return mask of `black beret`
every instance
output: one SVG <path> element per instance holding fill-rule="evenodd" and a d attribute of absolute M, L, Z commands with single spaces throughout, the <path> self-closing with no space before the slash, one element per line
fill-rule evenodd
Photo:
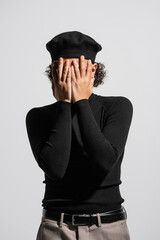
<path fill-rule="evenodd" d="M 49 51 L 51 56 L 52 62 L 60 58 L 60 57 L 67 58 L 80 58 L 81 55 L 85 55 L 85 59 L 91 59 L 92 63 L 94 63 L 97 52 L 99 52 L 102 48 L 102 46 L 89 36 L 78 31 L 70 31 L 68 32 L 64 32 L 57 35 L 49 41 L 46 45 L 46 49 Z"/>

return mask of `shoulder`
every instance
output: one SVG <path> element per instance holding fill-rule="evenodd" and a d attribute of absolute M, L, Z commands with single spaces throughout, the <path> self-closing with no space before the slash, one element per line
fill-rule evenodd
<path fill-rule="evenodd" d="M 30 120 L 35 120 L 33 119 L 38 120 L 41 116 L 41 118 L 50 115 L 52 115 L 56 109 L 57 103 L 57 102 L 50 104 L 37 107 L 34 107 L 29 110 L 26 114 L 26 118 L 25 116 L 26 122 Z"/>
<path fill-rule="evenodd" d="M 132 119 L 133 113 L 133 105 L 130 99 L 124 96 L 107 96 L 97 95 L 97 100 L 102 103 L 101 104 L 103 108 L 105 119 L 112 118 L 112 119 L 115 118 L 120 120 L 127 119 L 124 121 L 130 120 Z"/>
<path fill-rule="evenodd" d="M 97 95 L 97 98 L 102 104 L 107 111 L 116 109 L 121 108 L 132 111 L 133 113 L 133 105 L 130 99 L 124 96 L 107 96 Z"/>

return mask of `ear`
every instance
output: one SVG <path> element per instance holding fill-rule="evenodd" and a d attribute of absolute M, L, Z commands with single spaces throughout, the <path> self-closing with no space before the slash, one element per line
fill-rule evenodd
<path fill-rule="evenodd" d="M 97 70 L 97 63 L 94 63 L 92 66 L 92 78 L 94 78 L 96 70 Z"/>

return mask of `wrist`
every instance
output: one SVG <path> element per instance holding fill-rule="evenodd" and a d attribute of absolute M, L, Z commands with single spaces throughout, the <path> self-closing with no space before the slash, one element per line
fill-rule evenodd
<path fill-rule="evenodd" d="M 66 99 L 59 99 L 58 101 L 71 103 L 71 101 Z"/>

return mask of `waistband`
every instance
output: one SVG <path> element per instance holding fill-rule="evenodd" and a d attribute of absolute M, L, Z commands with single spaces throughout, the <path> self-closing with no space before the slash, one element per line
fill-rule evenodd
<path fill-rule="evenodd" d="M 56 211 L 43 208 L 42 211 L 42 218 L 47 218 L 55 220 L 61 223 L 61 227 L 63 222 L 69 223 L 73 225 L 88 225 L 97 224 L 97 223 L 101 225 L 101 223 L 109 223 L 121 220 L 127 219 L 127 213 L 124 207 L 122 206 L 121 208 L 111 211 L 104 212 L 92 214 L 70 214 L 62 212 L 56 212 Z"/>

